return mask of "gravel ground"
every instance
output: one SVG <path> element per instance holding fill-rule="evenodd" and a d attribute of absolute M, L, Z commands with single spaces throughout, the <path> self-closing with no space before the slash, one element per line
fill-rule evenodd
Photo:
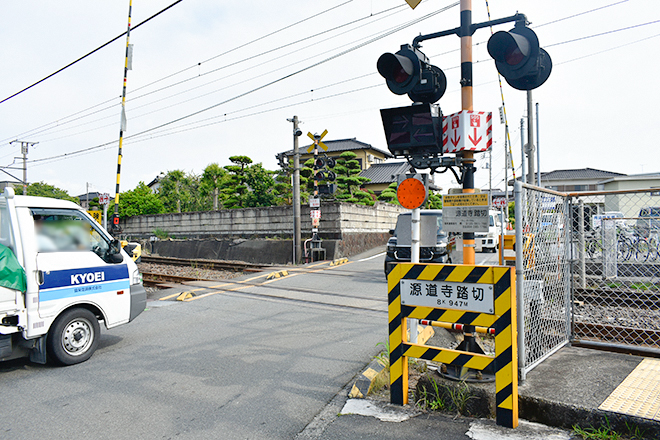
<path fill-rule="evenodd" d="M 574 306 L 575 321 L 586 323 L 618 326 L 651 330 L 660 330 L 660 310 L 654 310 L 624 307 L 616 307 L 598 306 L 587 304 Z"/>
<path fill-rule="evenodd" d="M 239 271 L 214 270 L 194 267 L 170 265 L 147 263 L 140 263 L 138 266 L 141 272 L 157 273 L 162 274 L 189 277 L 195 277 L 206 280 L 224 280 L 234 278 L 243 275 L 243 273 Z"/>

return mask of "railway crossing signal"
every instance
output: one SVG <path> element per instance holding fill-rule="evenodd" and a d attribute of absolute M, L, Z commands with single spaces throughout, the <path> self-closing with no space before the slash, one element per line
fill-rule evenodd
<path fill-rule="evenodd" d="M 396 54 L 386 53 L 380 56 L 377 62 L 377 70 L 383 76 L 390 91 L 398 95 L 408 94 L 409 98 L 414 102 L 427 103 L 435 103 L 443 96 L 446 90 L 447 82 L 444 72 L 439 68 L 430 64 L 428 58 L 422 52 L 405 43 Z"/>
<path fill-rule="evenodd" d="M 487 44 L 487 50 L 494 59 L 498 71 L 513 88 L 520 90 L 532 90 L 543 84 L 548 78 L 552 69 L 552 62 L 548 53 L 540 47 L 538 38 L 535 32 L 518 22 L 515 27 L 509 31 L 499 31 L 492 35 Z"/>

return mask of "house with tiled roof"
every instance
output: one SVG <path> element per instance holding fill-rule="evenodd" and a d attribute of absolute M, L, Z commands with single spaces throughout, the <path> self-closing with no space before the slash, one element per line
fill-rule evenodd
<path fill-rule="evenodd" d="M 356 138 L 346 139 L 322 141 L 329 149 L 325 151 L 319 147 L 319 154 L 337 159 L 343 152 L 350 151 L 357 155 L 356 159 L 360 164 L 361 169 L 365 170 L 374 164 L 381 163 L 388 159 L 393 157 L 391 153 L 377 148 L 369 144 L 359 141 Z M 300 163 L 303 164 L 309 159 L 314 157 L 313 152 L 307 152 L 312 144 L 299 147 L 300 159 Z M 293 161 L 293 149 L 275 155 L 281 163 L 285 156 L 291 164 Z"/>
<path fill-rule="evenodd" d="M 408 162 L 384 162 L 383 163 L 373 164 L 368 168 L 360 173 L 359 176 L 370 179 L 369 182 L 364 185 L 365 189 L 369 189 L 374 191 L 374 193 L 379 194 L 389 186 L 392 182 L 396 182 L 398 175 L 410 172 L 412 168 Z"/>
<path fill-rule="evenodd" d="M 541 186 L 557 191 L 564 192 L 587 191 L 596 191 L 604 189 L 602 182 L 608 179 L 626 176 L 625 174 L 588 168 L 576 169 L 557 170 L 549 172 L 541 172 Z"/>

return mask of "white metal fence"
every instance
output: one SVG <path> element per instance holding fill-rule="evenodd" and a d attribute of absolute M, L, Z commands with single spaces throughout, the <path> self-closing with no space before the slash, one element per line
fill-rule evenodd
<path fill-rule="evenodd" d="M 635 351 L 660 355 L 660 194 L 651 190 L 638 190 L 564 194 L 517 182 L 515 188 L 516 216 L 516 262 L 519 326 L 519 366 L 522 380 L 528 372 L 558 349 L 570 342 L 616 350 Z"/>

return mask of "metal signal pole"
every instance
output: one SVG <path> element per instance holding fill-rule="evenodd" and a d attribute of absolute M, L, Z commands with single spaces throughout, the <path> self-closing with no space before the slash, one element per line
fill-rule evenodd
<path fill-rule="evenodd" d="M 294 265 L 299 263 L 302 257 L 301 236 L 301 215 L 300 192 L 300 166 L 299 137 L 302 133 L 299 128 L 299 120 L 297 116 L 295 116 L 291 119 L 287 120 L 293 123 L 293 130 L 294 146 L 293 151 L 294 159 L 293 168 L 293 192 L 292 201 L 294 222 L 293 245 L 294 250 L 293 255 L 293 263 Z"/>
<path fill-rule="evenodd" d="M 132 0 L 129 0 L 128 22 L 127 31 L 125 59 L 122 93 L 121 110 L 121 118 L 119 140 L 117 169 L 116 188 L 114 203 L 114 211 L 112 225 L 113 231 L 120 232 L 119 219 L 119 204 L 120 182 L 122 156 L 123 134 L 126 129 L 125 100 L 126 96 L 127 73 L 131 68 L 131 47 L 129 43 L 130 39 L 132 4 Z"/>
<path fill-rule="evenodd" d="M 472 0 L 460 0 L 460 31 L 459 35 L 461 39 L 461 92 L 462 110 L 473 110 L 472 64 L 472 35 L 471 31 L 472 19 Z M 463 168 L 463 193 L 474 193 L 474 175 L 475 169 L 474 165 L 475 161 L 473 152 L 469 151 L 462 151 L 461 153 Z M 473 232 L 463 232 L 463 264 L 475 264 L 475 236 Z"/>

